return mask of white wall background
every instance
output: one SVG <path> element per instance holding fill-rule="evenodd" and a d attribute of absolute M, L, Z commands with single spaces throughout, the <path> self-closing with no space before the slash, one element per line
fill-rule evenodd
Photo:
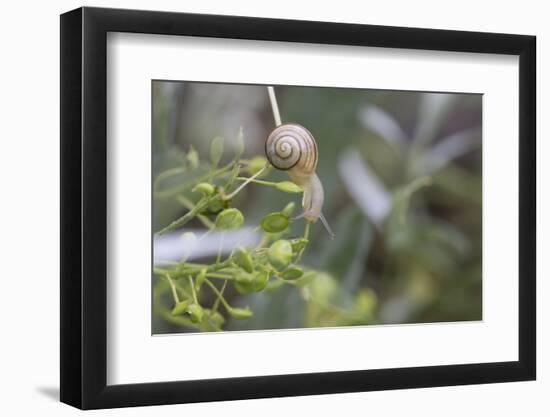
<path fill-rule="evenodd" d="M 25 415 L 38 412 L 43 415 L 76 415 L 78 411 L 57 402 L 58 392 L 59 231 L 59 14 L 82 5 L 76 1 L 63 0 L 55 2 L 5 2 L 2 8 L 0 82 L 0 180 L 2 200 L 0 207 L 1 274 L 0 279 L 0 328 L 2 333 L 0 347 L 0 409 L 3 415 Z M 535 0 L 482 2 L 467 0 L 448 2 L 423 0 L 407 1 L 362 2 L 343 0 L 323 4 L 309 0 L 279 0 L 275 2 L 262 2 L 251 0 L 204 0 L 193 2 L 159 0 L 87 1 L 86 5 L 205 13 L 228 14 L 405 26 L 533 34 L 538 36 L 538 70 L 539 250 L 538 281 L 539 379 L 535 382 L 380 392 L 142 408 L 101 411 L 93 415 L 163 416 L 174 415 L 229 416 L 299 415 L 303 413 L 326 416 L 339 414 L 428 416 L 511 415 L 549 416 L 550 366 L 548 355 L 550 343 L 550 303 L 543 303 L 550 295 L 550 283 L 545 279 L 550 273 L 550 262 L 543 258 L 550 247 L 550 221 L 539 214 L 550 211 L 550 194 L 544 185 L 550 180 L 550 164 L 541 165 L 550 155 L 550 146 L 542 140 L 550 131 L 548 119 L 542 120 L 549 110 L 550 83 L 545 75 L 550 74 L 550 28 L 544 2 Z"/>

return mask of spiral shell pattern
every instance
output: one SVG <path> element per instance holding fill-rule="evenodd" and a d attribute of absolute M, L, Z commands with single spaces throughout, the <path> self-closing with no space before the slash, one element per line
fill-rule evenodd
<path fill-rule="evenodd" d="M 318 155 L 317 145 L 315 139 L 307 129 L 300 125 L 291 123 L 281 125 L 271 132 L 266 141 L 265 146 L 266 155 L 271 164 L 276 168 L 282 170 L 289 170 L 298 175 L 304 177 L 312 175 L 315 171 L 317 163 Z"/>

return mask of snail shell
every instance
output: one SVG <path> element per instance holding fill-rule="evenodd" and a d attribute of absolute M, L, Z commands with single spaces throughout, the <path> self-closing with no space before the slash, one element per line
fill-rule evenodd
<path fill-rule="evenodd" d="M 307 178 L 314 174 L 317 165 L 318 155 L 317 145 L 315 140 L 311 133 L 304 127 L 298 124 L 292 123 L 287 123 L 279 126 L 271 132 L 266 141 L 265 146 L 265 150 L 267 158 L 274 167 L 281 170 L 288 170 L 291 177 L 298 178 Z"/>

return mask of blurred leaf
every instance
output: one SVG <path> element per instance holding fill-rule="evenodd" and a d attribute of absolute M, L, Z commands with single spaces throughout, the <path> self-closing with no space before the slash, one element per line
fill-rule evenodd
<path fill-rule="evenodd" d="M 359 119 L 364 126 L 377 134 L 388 142 L 396 151 L 401 152 L 403 151 L 403 147 L 407 145 L 408 139 L 398 122 L 388 113 L 384 110 L 374 105 L 368 105 L 368 106 L 361 108 L 359 112 Z"/>
<path fill-rule="evenodd" d="M 413 139 L 413 143 L 417 146 L 421 147 L 428 144 L 434 140 L 438 130 L 447 116 L 451 108 L 457 99 L 457 95 L 453 94 L 435 93 L 422 93 L 421 98 L 416 129 Z"/>
<path fill-rule="evenodd" d="M 349 149 L 340 156 L 338 163 L 338 169 L 347 190 L 363 213 L 374 222 L 375 225 L 380 225 L 389 212 L 391 205 L 390 195 L 383 184 L 361 159 L 356 151 Z"/>
<path fill-rule="evenodd" d="M 417 165 L 424 173 L 431 173 L 443 167 L 453 160 L 471 151 L 481 147 L 481 129 L 476 127 L 458 132 L 442 139 L 427 152 L 420 160 Z"/>

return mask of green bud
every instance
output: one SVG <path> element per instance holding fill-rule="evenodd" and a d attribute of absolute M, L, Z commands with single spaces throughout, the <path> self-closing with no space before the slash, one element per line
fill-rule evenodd
<path fill-rule="evenodd" d="M 197 275 L 195 283 L 195 287 L 197 291 L 199 291 L 203 283 L 205 282 L 206 278 L 207 269 L 203 267 Z"/>
<path fill-rule="evenodd" d="M 253 280 L 254 290 L 258 292 L 264 290 L 269 280 L 269 273 L 265 271 L 260 271 L 262 272 L 255 272 Z"/>
<path fill-rule="evenodd" d="M 240 157 L 243 153 L 245 148 L 244 137 L 243 127 L 241 126 L 240 126 L 236 142 L 236 154 L 237 158 L 241 158 Z"/>
<path fill-rule="evenodd" d="M 212 184 L 203 182 L 196 185 L 192 190 L 194 192 L 198 192 L 205 196 L 210 196 L 214 194 L 215 190 L 214 186 Z"/>
<path fill-rule="evenodd" d="M 247 294 L 249 293 L 262 291 L 266 286 L 268 282 L 269 278 L 269 273 L 265 271 L 260 271 L 252 274 L 242 272 L 236 275 L 235 278 L 234 285 L 238 292 L 242 294 Z"/>
<path fill-rule="evenodd" d="M 224 139 L 221 137 L 216 137 L 212 140 L 210 148 L 210 159 L 213 166 L 217 166 L 219 163 L 221 159 L 223 153 L 224 147 Z"/>
<path fill-rule="evenodd" d="M 268 254 L 269 261 L 276 269 L 280 270 L 285 268 L 291 261 L 293 253 L 292 251 L 292 247 L 289 241 L 281 239 L 273 243 L 268 250 L 267 254 Z"/>
<path fill-rule="evenodd" d="M 233 318 L 238 319 L 246 319 L 252 317 L 253 313 L 249 308 L 244 308 L 246 309 L 240 308 L 230 308 L 229 307 L 228 312 Z"/>
<path fill-rule="evenodd" d="M 253 273 L 254 267 L 252 259 L 250 255 L 246 249 L 242 248 L 237 248 L 237 249 L 233 257 L 234 260 L 236 264 L 244 270 L 249 273 Z"/>
<path fill-rule="evenodd" d="M 176 304 L 171 313 L 173 315 L 180 315 L 186 313 L 187 309 L 191 302 L 190 300 L 183 300 L 185 301 L 180 301 L 180 302 Z"/>
<path fill-rule="evenodd" d="M 225 204 L 219 199 L 212 199 L 214 200 L 210 202 L 208 206 L 208 211 L 211 213 L 217 213 L 219 212 L 225 208 Z"/>
<path fill-rule="evenodd" d="M 244 217 L 242 213 L 238 209 L 234 208 L 230 208 L 222 211 L 218 214 L 215 221 L 215 225 L 216 229 L 223 230 L 231 230 L 238 229 L 242 225 L 244 221 Z"/>
<path fill-rule="evenodd" d="M 267 163 L 267 159 L 265 157 L 261 156 L 254 156 L 249 162 L 246 166 L 245 171 L 245 172 L 251 176 L 255 174 L 261 170 L 265 167 Z"/>
<path fill-rule="evenodd" d="M 260 224 L 262 229 L 266 232 L 271 233 L 278 233 L 283 231 L 287 229 L 289 225 L 289 218 L 285 214 L 278 212 L 274 212 L 276 213 L 271 213 L 267 215 L 262 219 Z"/>
<path fill-rule="evenodd" d="M 188 305 L 186 312 L 189 316 L 190 320 L 194 323 L 198 323 L 202 322 L 204 312 L 201 306 L 195 303 L 193 303 Z"/>
<path fill-rule="evenodd" d="M 282 272 L 282 278 L 286 280 L 295 280 L 299 278 L 304 275 L 304 271 L 301 267 L 295 266 L 290 266 Z"/>
<path fill-rule="evenodd" d="M 290 217 L 294 211 L 295 207 L 295 203 L 293 202 L 289 202 L 281 212 L 283 214 L 288 217 Z"/>
<path fill-rule="evenodd" d="M 186 158 L 188 162 L 191 169 L 192 170 L 194 170 L 198 168 L 199 164 L 199 156 L 197 151 L 191 146 L 186 156 Z"/>
<path fill-rule="evenodd" d="M 296 253 L 300 252 L 301 250 L 305 248 L 308 243 L 308 239 L 302 238 L 296 238 L 290 240 L 293 252 Z"/>
<path fill-rule="evenodd" d="M 292 193 L 301 193 L 304 191 L 301 187 L 294 183 L 290 181 L 283 181 L 275 184 L 275 188 L 278 190 L 285 192 Z"/>

